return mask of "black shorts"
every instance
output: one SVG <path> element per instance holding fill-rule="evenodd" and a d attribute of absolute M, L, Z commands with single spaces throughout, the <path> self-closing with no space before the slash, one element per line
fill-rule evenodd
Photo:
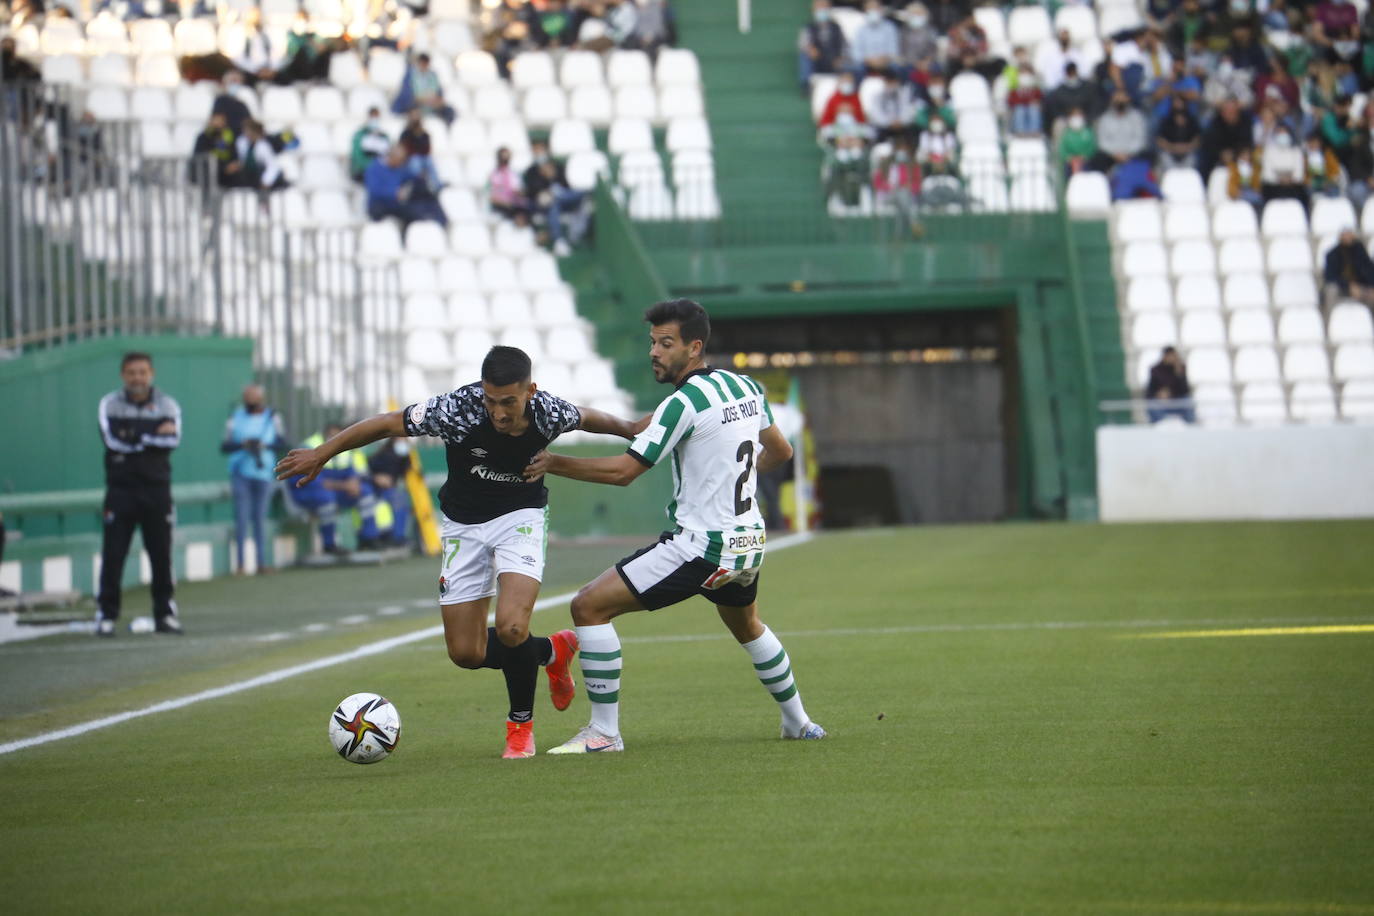
<path fill-rule="evenodd" d="M 699 595 L 715 604 L 730 607 L 747 607 L 757 600 L 759 569 L 726 571 L 695 555 L 683 544 L 676 542 L 674 533 L 665 532 L 656 543 L 641 549 L 618 562 L 614 567 L 631 592 L 647 610 L 657 610 Z"/>

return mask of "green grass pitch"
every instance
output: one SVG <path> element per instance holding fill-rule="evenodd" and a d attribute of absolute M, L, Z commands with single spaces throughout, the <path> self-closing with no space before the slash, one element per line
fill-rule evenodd
<path fill-rule="evenodd" d="M 1374 623 L 1374 523 L 1357 522 L 1162 526 L 1017 525 L 889 530 L 830 535 L 769 557 L 762 582 L 761 614 L 786 642 L 808 711 L 833 734 L 821 743 L 780 742 L 775 707 L 705 601 L 624 618 L 623 755 L 500 761 L 504 691 L 498 673 L 456 670 L 436 639 L 100 731 L 0 756 L 0 888 L 6 913 L 1045 913 L 1374 913 L 1374 632 L 1167 639 L 1140 637 L 1177 631 Z M 179 595 L 190 636 L 95 639 L 74 634 L 0 646 L 0 743 L 215 686 L 435 624 L 435 563 L 419 560 L 377 570 L 310 572 L 183 586 Z M 326 718 L 339 698 L 362 689 L 381 692 L 396 702 L 405 723 L 398 753 L 374 767 L 346 764 L 327 746 Z M 628 550 L 623 546 L 552 546 L 546 596 L 570 589 Z M 541 684 L 535 731 L 541 750 L 570 736 L 587 718 L 585 698 L 556 714 Z M 561 606 L 535 615 L 536 633 L 567 624 Z M 125 614 L 142 613 L 146 595 L 132 594 Z"/>

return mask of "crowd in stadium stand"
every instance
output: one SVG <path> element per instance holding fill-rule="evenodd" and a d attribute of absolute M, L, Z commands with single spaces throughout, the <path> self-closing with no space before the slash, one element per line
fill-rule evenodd
<path fill-rule="evenodd" d="M 389 112 L 407 119 L 398 137 L 388 135 L 381 111 L 374 109 L 354 135 L 348 163 L 348 175 L 366 190 L 366 214 L 373 220 L 396 218 L 404 226 L 421 219 L 448 224 L 438 197 L 444 186 L 437 172 L 424 119 L 434 117 L 449 125 L 463 115 L 445 100 L 441 82 L 427 53 L 413 53 L 406 23 L 427 15 L 427 3 L 367 4 L 368 25 L 357 34 L 358 18 L 346 9 L 342 34 L 321 34 L 303 8 L 283 38 L 263 27 L 261 10 L 253 5 L 235 9 L 227 4 L 175 4 L 167 0 L 125 0 L 72 6 L 40 0 L 24 0 L 10 5 L 10 27 L 88 14 L 125 20 L 215 17 L 243 28 L 241 52 L 184 56 L 177 61 L 185 82 L 216 81 L 221 88 L 205 128 L 190 151 L 192 178 L 206 184 L 212 171 L 220 188 L 253 190 L 264 196 L 287 186 L 278 155 L 297 145 L 290 128 L 269 135 L 236 94 L 242 88 L 327 83 L 334 56 L 356 53 L 365 67 L 374 47 L 406 53 L 406 70 Z M 494 56 L 502 78 L 510 79 L 509 63 L 517 54 L 532 50 L 582 49 L 600 52 L 616 48 L 642 50 L 654 57 L 660 48 L 677 43 L 675 15 L 667 0 L 505 0 L 481 12 L 480 45 Z M 568 188 L 562 164 L 549 158 L 547 144 L 531 143 L 535 160 L 516 182 L 509 171 L 509 150 L 501 151 L 489 185 L 492 212 L 523 226 L 534 226 L 542 241 L 564 255 L 584 235 L 591 219 L 589 194 Z M 0 42 L 6 84 L 40 84 L 40 67 L 18 55 L 11 36 Z"/>
<path fill-rule="evenodd" d="M 1087 169 L 1108 175 L 1114 199 L 1160 196 L 1156 173 L 1172 167 L 1196 168 L 1206 180 L 1215 168 L 1227 169 L 1230 197 L 1260 206 L 1271 199 L 1294 198 L 1309 206 L 1313 195 L 1347 195 L 1358 211 L 1374 187 L 1374 149 L 1371 145 L 1370 110 L 1361 96 L 1374 82 L 1374 15 L 1345 0 L 1146 0 L 1142 26 L 1102 36 L 1101 59 L 1094 60 L 1063 31 L 1038 47 L 1013 47 L 1010 60 L 992 56 L 986 34 L 964 0 L 900 3 L 864 0 L 864 21 L 849 41 L 836 21 L 830 0 L 814 0 L 812 18 L 799 37 L 799 73 L 804 91 L 815 74 L 840 74 L 840 81 L 819 122 L 819 141 L 826 152 L 827 194 L 852 205 L 863 183 L 884 194 L 899 186 L 915 199 L 926 195 L 932 177 L 960 178 L 959 149 L 944 87 L 958 74 L 972 70 L 989 81 L 1004 135 L 1046 138 L 1066 176 Z M 859 80 L 881 77 L 884 86 L 866 110 L 859 93 Z"/>

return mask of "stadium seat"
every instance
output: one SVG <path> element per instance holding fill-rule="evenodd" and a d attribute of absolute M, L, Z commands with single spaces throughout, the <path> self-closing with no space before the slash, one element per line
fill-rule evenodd
<path fill-rule="evenodd" d="M 999 138 L 999 127 L 996 117 L 991 110 L 971 110 L 961 114 L 957 121 L 956 134 L 960 143 L 965 145 L 977 143 L 996 142 Z"/>
<path fill-rule="evenodd" d="M 1292 386 L 1290 398 L 1290 407 L 1292 418 L 1305 421 L 1332 421 L 1337 417 L 1336 403 L 1331 384 L 1326 381 L 1314 381 L 1300 381 Z"/>
<path fill-rule="evenodd" d="M 569 99 L 568 111 L 571 118 L 587 122 L 601 128 L 607 127 L 614 118 L 614 105 L 610 89 L 601 85 L 579 86 L 571 92 Z"/>
<path fill-rule="evenodd" d="M 1374 196 L 1367 198 L 1361 212 L 1361 225 L 1363 233 L 1365 236 L 1374 235 Z"/>
<path fill-rule="evenodd" d="M 539 86 L 529 89 L 525 94 L 521 108 L 523 118 L 528 125 L 535 127 L 547 127 L 568 115 L 567 101 L 562 89 L 556 86 Z"/>
<path fill-rule="evenodd" d="M 389 221 L 369 222 L 362 230 L 359 241 L 358 250 L 360 258 L 367 260 L 378 260 L 387 261 L 399 259 L 403 254 L 403 246 L 399 230 L 395 222 Z"/>
<path fill-rule="evenodd" d="M 1164 312 L 1146 312 L 1136 316 L 1131 325 L 1131 347 L 1136 350 L 1154 351 L 1166 346 L 1173 346 L 1179 344 L 1180 340 L 1178 328 L 1172 315 Z"/>
<path fill-rule="evenodd" d="M 665 122 L 681 117 L 703 117 L 705 113 L 704 104 L 700 88 L 695 85 L 666 85 L 659 90 L 657 105 L 658 117 Z"/>
<path fill-rule="evenodd" d="M 412 223 L 407 230 L 404 238 L 406 253 L 411 256 L 438 259 L 448 254 L 449 248 L 448 238 L 443 228 L 437 223 L 426 221 Z"/>
<path fill-rule="evenodd" d="M 1106 176 L 1096 172 L 1082 172 L 1071 176 L 1066 191 L 1066 204 L 1070 213 L 1076 215 L 1104 215 L 1111 210 L 1110 188 Z"/>
<path fill-rule="evenodd" d="M 1121 270 L 1126 277 L 1133 278 L 1150 275 L 1167 275 L 1169 270 L 1168 255 L 1162 243 L 1156 242 L 1133 242 L 1126 245 L 1122 255 Z"/>
<path fill-rule="evenodd" d="M 82 58 L 74 54 L 58 54 L 44 57 L 41 62 L 41 79 L 43 83 L 53 85 L 79 85 L 85 81 L 85 76 Z"/>
<path fill-rule="evenodd" d="M 455 72 L 458 82 L 467 87 L 473 88 L 493 86 L 499 84 L 501 79 L 494 57 L 486 51 L 470 50 L 457 55 L 455 61 Z"/>
<path fill-rule="evenodd" d="M 1098 26 L 1098 33 L 1105 38 L 1124 31 L 1136 31 L 1145 24 L 1139 10 L 1133 2 L 1126 4 L 1104 4 L 1099 7 Z"/>
<path fill-rule="evenodd" d="M 1125 201 L 1114 205 L 1114 231 L 1118 243 L 1127 243 L 1139 241 L 1160 241 L 1163 237 L 1163 226 L 1158 202 L 1151 200 Z M 1074 179 L 1093 173 L 1079 173 Z"/>
<path fill-rule="evenodd" d="M 129 54 L 130 48 L 127 30 L 123 22 L 116 18 L 111 11 L 105 10 L 93 17 L 85 28 L 85 52 L 92 55 L 109 54 Z"/>
<path fill-rule="evenodd" d="M 504 220 L 495 227 L 492 240 L 493 248 L 497 253 L 516 258 L 535 252 L 538 248 L 533 228 L 529 226 L 519 226 Z"/>
<path fill-rule="evenodd" d="M 670 153 L 689 149 L 708 150 L 713 147 L 708 122 L 703 118 L 678 118 L 668 124 L 665 141 L 665 147 Z"/>
<path fill-rule="evenodd" d="M 408 365 L 424 370 L 433 370 L 451 368 L 453 361 L 453 356 L 448 344 L 446 335 L 433 333 L 432 329 L 407 333 L 405 340 L 405 358 Z"/>
<path fill-rule="evenodd" d="M 1331 374 L 1330 364 L 1325 347 L 1317 343 L 1307 343 L 1288 346 L 1284 354 L 1282 367 L 1284 379 L 1289 382 L 1306 381 L 1329 381 Z"/>
<path fill-rule="evenodd" d="M 1231 346 L 1236 347 L 1247 345 L 1264 345 L 1273 346 L 1276 342 L 1273 321 L 1267 309 L 1252 308 L 1233 312 L 1229 318 L 1227 337 Z"/>
<path fill-rule="evenodd" d="M 268 86 L 261 95 L 261 118 L 266 123 L 286 126 L 293 125 L 304 117 L 300 95 L 294 88 L 279 86 Z"/>
<path fill-rule="evenodd" d="M 673 195 L 664 184 L 645 183 L 636 186 L 631 190 L 628 212 L 631 220 L 642 221 L 668 220 L 674 217 Z"/>
<path fill-rule="evenodd" d="M 1228 343 L 1220 311 L 1199 311 L 1184 312 L 1181 320 L 1179 341 L 1184 348 L 1189 349 L 1200 347 L 1224 346 Z"/>
<path fill-rule="evenodd" d="M 1056 33 L 1068 30 L 1072 44 L 1078 46 L 1097 39 L 1098 35 L 1097 17 L 1089 6 L 1066 5 L 1058 8 L 1054 17 L 1054 29 Z"/>
<path fill-rule="evenodd" d="M 185 150 L 176 150 L 173 146 L 170 128 L 166 123 L 152 121 L 136 122 L 140 140 L 140 149 L 143 155 L 151 159 L 166 158 L 184 155 Z"/>
<path fill-rule="evenodd" d="M 428 330 L 448 331 L 450 323 L 447 306 L 439 296 L 427 294 L 409 296 L 404 302 L 402 328 L 407 331 Z"/>
<path fill-rule="evenodd" d="M 1170 272 L 1177 277 L 1196 275 L 1213 275 L 1217 272 L 1218 260 L 1217 253 L 1208 239 L 1193 239 L 1173 244 L 1170 253 Z M 1226 263 L 1222 260 L 1223 270 Z"/>
<path fill-rule="evenodd" d="M 439 196 L 440 204 L 450 221 L 464 221 L 479 220 L 485 215 L 479 205 L 473 192 L 467 188 L 449 186 L 443 189 Z M 444 254 L 448 249 L 447 236 L 445 236 L 444 247 Z"/>
<path fill-rule="evenodd" d="M 503 84 L 494 83 L 475 87 L 473 94 L 473 115 L 484 120 L 491 121 L 518 117 L 512 92 Z"/>
<path fill-rule="evenodd" d="M 528 294 L 523 291 L 512 289 L 490 295 L 489 302 L 490 325 L 494 330 L 529 325 L 534 318 Z"/>
<path fill-rule="evenodd" d="M 1233 239 L 1254 239 L 1258 234 L 1258 223 L 1254 209 L 1247 203 L 1236 201 L 1228 201 L 1213 210 L 1212 233 L 1218 241 Z"/>
<path fill-rule="evenodd" d="M 545 336 L 545 348 L 548 356 L 574 366 L 596 358 L 596 353 L 588 334 L 587 329 L 580 324 L 565 323 L 557 326 L 551 326 Z"/>
<path fill-rule="evenodd" d="M 606 65 L 606 83 L 613 88 L 633 86 L 648 86 L 654 81 L 649 57 L 645 52 L 637 50 L 613 50 L 608 55 Z"/>
<path fill-rule="evenodd" d="M 1208 426 L 1233 424 L 1238 416 L 1234 392 L 1229 382 L 1218 384 L 1197 384 L 1194 378 L 1194 373 L 1190 364 L 1190 380 L 1194 380 L 1193 397 L 1196 415 L 1201 425 Z"/>
<path fill-rule="evenodd" d="M 88 93 L 86 100 L 86 107 L 99 121 L 123 121 L 129 119 L 129 106 L 127 96 L 122 89 L 99 84 Z"/>
<path fill-rule="evenodd" d="M 714 160 L 709 152 L 701 150 L 683 150 L 672 155 L 672 167 L 674 185 L 680 185 L 694 183 L 713 183 L 715 176 Z"/>
<path fill-rule="evenodd" d="M 1237 349 L 1233 366 L 1234 377 L 1238 383 L 1261 382 L 1277 382 L 1280 378 L 1280 365 L 1274 348 L 1270 346 L 1248 346 Z"/>
<path fill-rule="evenodd" d="M 193 83 L 178 86 L 174 95 L 173 109 L 175 118 L 182 121 L 197 121 L 197 128 L 206 122 L 213 106 L 215 93 L 206 83 Z"/>
<path fill-rule="evenodd" d="M 1264 424 L 1282 423 L 1287 417 L 1287 407 L 1283 387 L 1276 382 L 1254 382 L 1243 385 L 1240 402 L 1240 415 L 1245 422 Z"/>
<path fill-rule="evenodd" d="M 291 229 L 299 229 L 313 226 L 308 200 L 305 194 L 296 188 L 287 188 L 269 197 L 273 220 Z M 300 254 L 304 258 L 304 251 Z"/>
<path fill-rule="evenodd" d="M 535 320 L 541 327 L 552 327 L 572 323 L 578 318 L 573 297 L 562 287 L 555 289 L 547 289 L 539 292 L 534 299 L 533 314 Z"/>
<path fill-rule="evenodd" d="M 480 153 L 487 156 L 495 150 L 489 140 L 485 122 L 475 119 L 460 118 L 454 122 L 448 131 L 450 152 L 463 155 Z"/>
<path fill-rule="evenodd" d="M 94 88 L 125 87 L 134 84 L 128 58 L 117 54 L 106 54 L 95 58 L 90 63 L 89 81 Z M 100 112 L 92 109 L 88 101 L 87 108 L 93 111 L 98 119 L 107 120 Z"/>
<path fill-rule="evenodd" d="M 1350 302 L 1336 304 L 1330 311 L 1328 322 L 1328 336 L 1332 344 L 1362 343 L 1374 340 L 1374 326 L 1369 309 L 1362 304 Z"/>
<path fill-rule="evenodd" d="M 474 221 L 469 222 L 455 222 L 451 224 L 449 232 L 450 238 L 450 248 L 453 253 L 472 258 L 484 257 L 491 252 L 491 243 L 490 234 L 485 223 Z"/>
<path fill-rule="evenodd" d="M 643 185 L 664 185 L 664 173 L 661 159 L 655 150 L 638 150 L 626 154 L 620 157 L 617 164 L 617 183 L 624 187 L 631 188 Z"/>
<path fill-rule="evenodd" d="M 1219 254 L 1218 261 L 1222 273 L 1227 275 L 1241 273 L 1251 274 L 1264 271 L 1265 264 L 1264 252 L 1258 240 L 1247 238 L 1231 238 L 1222 243 Z"/>
<path fill-rule="evenodd" d="M 1353 205 L 1344 197 L 1331 197 L 1320 195 L 1313 198 L 1311 220 L 1311 233 L 1316 236 L 1337 234 L 1345 228 L 1355 229 L 1357 225 L 1357 217 Z"/>
<path fill-rule="evenodd" d="M 605 83 L 601 56 L 591 51 L 573 50 L 565 53 L 559 65 L 559 82 L 566 90 L 585 85 L 600 85 Z"/>
<path fill-rule="evenodd" d="M 350 186 L 350 180 L 345 172 L 340 158 L 332 155 L 319 156 L 312 155 L 305 157 L 300 169 L 299 186 L 306 190 L 323 190 L 337 188 L 345 188 Z"/>
<path fill-rule="evenodd" d="M 528 132 L 524 124 L 516 117 L 493 120 L 487 125 L 489 142 L 492 150 L 504 146 L 511 150 L 514 165 L 528 159 L 531 149 Z M 485 167 L 489 170 L 490 162 Z"/>
<path fill-rule="evenodd" d="M 826 74 L 817 74 L 812 77 L 811 84 L 811 105 L 813 122 L 819 121 L 829 100 L 834 93 L 838 82 L 838 77 Z"/>
<path fill-rule="evenodd" d="M 551 154 L 556 157 L 568 157 L 576 153 L 594 151 L 596 147 L 591 125 L 582 120 L 565 119 L 554 124 L 549 137 L 549 146 Z"/>
<path fill-rule="evenodd" d="M 344 192 L 337 190 L 322 190 L 314 193 L 310 199 L 310 208 L 312 220 L 322 228 L 349 226 L 357 222 L 359 218 Z"/>
<path fill-rule="evenodd" d="M 1135 313 L 1150 311 L 1171 311 L 1174 306 L 1173 290 L 1167 277 L 1158 275 L 1133 278 L 1129 283 L 1126 302 L 1127 311 Z"/>
<path fill-rule="evenodd" d="M 685 49 L 664 48 L 660 50 L 655 65 L 655 81 L 660 86 L 685 84 L 695 85 L 700 83 L 700 71 L 696 56 L 692 51 Z"/>
<path fill-rule="evenodd" d="M 479 286 L 475 263 L 471 258 L 455 254 L 449 254 L 437 262 L 436 275 L 439 292 L 449 294 L 475 290 Z"/>
<path fill-rule="evenodd" d="M 327 122 L 342 120 L 345 116 L 345 104 L 343 94 L 332 86 L 312 86 L 306 90 L 304 102 L 304 116 L 312 120 Z"/>
<path fill-rule="evenodd" d="M 1006 212 L 1010 210 L 1010 194 L 1005 175 L 994 172 L 970 171 L 966 169 L 967 178 L 966 182 L 968 194 L 975 208 L 983 212 Z"/>
<path fill-rule="evenodd" d="M 534 87 L 557 85 L 557 78 L 552 57 L 547 51 L 527 51 L 515 56 L 510 62 L 511 83 L 514 88 L 524 91 Z"/>
<path fill-rule="evenodd" d="M 429 294 L 438 293 L 439 287 L 435 263 L 432 259 L 411 256 L 403 258 L 398 265 L 397 273 L 401 295 Z M 424 224 L 418 223 L 411 226 L 409 231 L 413 231 L 415 226 Z"/>
<path fill-rule="evenodd" d="M 1359 422 L 1369 422 L 1374 420 L 1374 380 L 1355 380 L 1346 382 L 1342 387 L 1341 396 L 1341 416 Z"/>
<path fill-rule="evenodd" d="M 1207 201 L 1210 206 L 1217 208 L 1232 202 L 1229 195 L 1229 172 L 1225 166 L 1217 166 L 1212 171 L 1206 183 Z"/>
<path fill-rule="evenodd" d="M 616 393 L 614 375 L 609 363 L 600 358 L 593 358 L 577 365 L 574 369 L 574 384 L 584 398 L 593 398 Z"/>
<path fill-rule="evenodd" d="M 1051 22 L 1048 14 L 1044 8 L 1037 5 L 1016 7 L 1011 10 L 1007 22 L 1007 40 L 1014 46 L 1023 46 L 1034 49 L 1041 43 L 1054 37 Z"/>
<path fill-rule="evenodd" d="M 1269 201 L 1265 206 L 1260 222 L 1261 235 L 1267 240 L 1285 236 L 1306 236 L 1308 232 L 1308 224 L 1306 212 L 1301 202 L 1290 199 L 1278 199 Z"/>
<path fill-rule="evenodd" d="M 133 21 L 128 25 L 131 44 L 139 54 L 173 54 L 175 47 L 171 28 L 167 20 L 147 18 Z"/>
<path fill-rule="evenodd" d="M 498 334 L 497 340 L 500 345 L 515 347 L 524 351 L 535 365 L 541 364 L 544 359 L 542 335 L 527 323 L 521 323 L 507 327 Z"/>
<path fill-rule="evenodd" d="M 658 120 L 657 96 L 651 85 L 640 85 L 638 86 L 623 86 L 616 90 L 614 99 L 615 117 L 622 119 L 642 119 L 652 121 Z"/>
<path fill-rule="evenodd" d="M 978 110 L 991 110 L 993 106 L 990 90 L 987 81 L 982 75 L 967 69 L 955 76 L 948 84 L 948 96 L 951 106 L 958 112 Z"/>
<path fill-rule="evenodd" d="M 1327 339 L 1320 312 L 1314 307 L 1290 307 L 1279 314 L 1277 341 L 1284 346 L 1310 343 L 1323 344 Z"/>
<path fill-rule="evenodd" d="M 352 90 L 369 85 L 370 72 L 364 70 L 358 55 L 350 54 L 331 54 L 329 70 L 329 83 L 340 90 Z M 385 76 L 385 64 L 378 68 L 378 76 Z M 377 85 L 370 87 L 379 90 L 383 83 L 379 78 Z M 400 82 L 397 76 L 396 83 Z M 380 106 L 385 110 L 386 106 Z"/>
<path fill-rule="evenodd" d="M 129 95 L 130 118 L 140 121 L 170 121 L 175 118 L 171 94 L 165 89 L 141 87 L 132 90 Z"/>
<path fill-rule="evenodd" d="M 438 20 L 433 23 L 432 46 L 443 57 L 452 58 L 474 49 L 474 39 L 472 29 L 464 22 L 448 20 Z"/>
<path fill-rule="evenodd" d="M 218 53 L 218 38 L 214 23 L 206 19 L 187 18 L 177 22 L 173 32 L 174 50 L 177 57 L 211 55 Z"/>
<path fill-rule="evenodd" d="M 1315 281 L 1310 271 L 1289 271 L 1276 274 L 1273 286 L 1273 306 L 1278 309 L 1315 307 L 1318 303 L 1318 295 Z"/>
<path fill-rule="evenodd" d="M 521 258 L 518 265 L 519 287 L 531 293 L 561 288 L 563 282 L 559 274 L 556 262 L 552 256 L 545 252 L 541 251 L 528 254 Z"/>
<path fill-rule="evenodd" d="M 606 155 L 597 150 L 585 150 L 570 155 L 564 165 L 569 187 L 575 190 L 591 190 L 595 187 L 598 176 L 609 181 L 610 175 L 609 162 Z"/>
<path fill-rule="evenodd" d="M 518 274 L 514 262 L 509 258 L 501 255 L 489 254 L 482 257 L 478 262 L 478 283 L 481 290 L 489 295 L 494 293 L 519 290 L 520 286 Z"/>
<path fill-rule="evenodd" d="M 1172 168 L 1165 171 L 1161 183 L 1161 192 L 1164 199 L 1170 204 L 1189 203 L 1206 203 L 1206 196 L 1200 175 L 1196 170 L 1188 168 Z"/>
<path fill-rule="evenodd" d="M 1009 199 L 1009 208 L 1016 211 L 1045 212 L 1054 210 L 1058 206 L 1054 189 L 1046 175 L 1031 173 L 1018 173 L 1013 171 Z"/>
<path fill-rule="evenodd" d="M 654 149 L 653 137 L 648 121 L 641 119 L 617 119 L 611 126 L 607 141 L 607 151 L 613 155 L 619 155 L 633 151 L 648 151 Z"/>
<path fill-rule="evenodd" d="M 1333 376 L 1339 380 L 1346 381 L 1358 379 L 1374 379 L 1374 346 L 1369 343 L 1352 343 L 1343 343 L 1337 347 L 1333 367 Z"/>
<path fill-rule="evenodd" d="M 1205 204 L 1195 203 L 1170 204 L 1165 211 L 1164 232 L 1165 238 L 1171 242 L 1196 239 L 1210 239 L 1210 219 L 1208 210 Z"/>
<path fill-rule="evenodd" d="M 721 213 L 720 203 L 713 182 L 695 181 L 684 184 L 679 184 L 676 189 L 674 205 L 676 217 L 681 220 L 719 220 Z"/>
<path fill-rule="evenodd" d="M 566 363 L 553 361 L 549 352 L 545 348 L 545 359 L 534 367 L 534 379 L 540 390 L 547 391 L 566 400 L 575 400 L 579 398 L 573 392 L 573 380 L 572 371 Z"/>
<path fill-rule="evenodd" d="M 472 286 L 468 289 L 451 294 L 447 300 L 449 322 L 456 331 L 468 329 L 488 329 L 491 325 L 486 297 L 474 291 Z"/>
<path fill-rule="evenodd" d="M 1270 304 L 1270 290 L 1263 274 L 1255 273 L 1235 273 L 1226 277 L 1223 300 L 1224 307 L 1229 311 L 1245 309 L 1268 309 Z"/>
<path fill-rule="evenodd" d="M 138 58 L 135 68 L 135 83 L 144 86 L 174 88 L 180 84 L 181 80 L 180 72 L 175 58 L 169 54 L 149 54 L 145 53 Z"/>
<path fill-rule="evenodd" d="M 1175 291 L 1175 305 L 1180 311 L 1203 310 L 1219 310 L 1222 304 L 1220 287 L 1215 276 L 1198 274 L 1181 278 L 1178 282 Z"/>
<path fill-rule="evenodd" d="M 1266 261 L 1269 271 L 1275 274 L 1286 271 L 1298 271 L 1309 272 L 1314 269 L 1313 254 L 1307 237 L 1276 237 L 1269 243 Z"/>

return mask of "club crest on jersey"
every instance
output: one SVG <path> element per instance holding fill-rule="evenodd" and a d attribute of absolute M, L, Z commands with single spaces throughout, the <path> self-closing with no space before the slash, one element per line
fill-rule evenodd
<path fill-rule="evenodd" d="M 414 404 L 411 408 L 409 416 L 410 421 L 413 426 L 420 426 L 423 422 L 427 412 L 427 404 L 424 402 Z"/>

